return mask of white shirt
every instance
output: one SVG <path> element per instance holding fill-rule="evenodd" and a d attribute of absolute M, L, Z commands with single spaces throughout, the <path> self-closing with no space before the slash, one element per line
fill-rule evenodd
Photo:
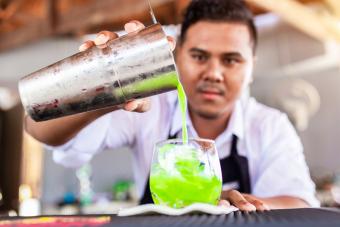
<path fill-rule="evenodd" d="M 246 101 L 238 101 L 233 112 L 227 128 L 215 141 L 220 159 L 227 157 L 230 152 L 232 135 L 235 134 L 238 138 L 237 148 L 239 154 L 248 158 L 252 194 L 259 197 L 270 197 L 283 195 L 301 198 L 315 207 L 320 205 L 315 196 L 315 186 L 310 177 L 303 153 L 303 147 L 294 129 L 285 114 L 256 102 L 252 97 Z M 97 153 L 108 148 L 116 148 L 129 145 L 133 153 L 133 167 L 136 184 L 140 196 L 143 194 L 150 168 L 154 143 L 168 139 L 170 129 L 172 135 L 177 134 L 181 137 L 181 114 L 177 102 L 177 92 L 173 91 L 160 95 L 151 97 L 151 110 L 145 113 L 134 113 L 121 110 L 109 113 L 93 122 L 85 128 L 74 138 L 63 146 L 54 148 L 54 161 L 69 167 L 78 167 L 87 162 Z M 187 113 L 187 122 L 189 137 L 198 137 Z"/>

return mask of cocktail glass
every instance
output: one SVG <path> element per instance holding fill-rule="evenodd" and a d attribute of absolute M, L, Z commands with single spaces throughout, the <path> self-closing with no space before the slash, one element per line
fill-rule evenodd
<path fill-rule="evenodd" d="M 214 141 L 205 139 L 190 139 L 186 142 L 180 139 L 161 141 L 156 144 L 154 149 L 150 177 L 150 189 L 154 203 L 168 206 L 174 208 L 181 208 L 196 203 L 206 203 L 216 205 L 220 197 L 222 186 L 222 180 L 220 164 Z"/>

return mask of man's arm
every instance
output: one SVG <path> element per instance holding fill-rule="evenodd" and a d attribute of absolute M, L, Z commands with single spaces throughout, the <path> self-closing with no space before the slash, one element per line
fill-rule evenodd
<path fill-rule="evenodd" d="M 122 108 L 116 106 L 112 107 L 89 112 L 64 117 L 47 121 L 40 122 L 36 122 L 30 117 L 26 115 L 25 118 L 25 130 L 32 136 L 39 141 L 52 146 L 57 146 L 61 145 L 65 143 L 74 137 L 79 131 L 92 122 L 105 114 Z M 127 102 L 129 103 L 124 104 L 123 109 L 127 111 L 136 112 L 145 112 L 150 109 L 150 100 L 146 98 Z"/>
<path fill-rule="evenodd" d="M 112 107 L 89 112 L 64 117 L 47 121 L 39 122 L 35 122 L 32 118 L 27 115 L 25 117 L 25 130 L 32 136 L 39 141 L 52 146 L 57 146 L 61 145 L 65 143 L 74 137 L 79 131 L 92 122 L 105 114 L 122 108 L 116 106 Z M 124 104 L 123 109 L 127 111 L 136 112 L 144 112 L 150 109 L 150 100 L 147 98 L 127 102 L 129 103 Z"/>
<path fill-rule="evenodd" d="M 103 115 L 113 110 L 112 107 L 111 109 L 107 109 L 74 115 L 52 120 L 40 122 L 36 122 L 30 117 L 26 115 L 25 118 L 25 130 L 32 136 L 39 141 L 52 146 L 56 146 L 61 145 L 65 143 L 75 136 L 78 132 L 93 121 Z"/>
<path fill-rule="evenodd" d="M 301 199 L 296 197 L 288 196 L 277 196 L 275 197 L 260 199 L 261 200 L 267 205 L 268 205 L 270 209 L 280 209 L 299 208 L 306 208 L 311 206 L 308 203 Z"/>

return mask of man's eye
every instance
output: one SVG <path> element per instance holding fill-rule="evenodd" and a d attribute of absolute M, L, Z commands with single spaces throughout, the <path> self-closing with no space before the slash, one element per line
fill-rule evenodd
<path fill-rule="evenodd" d="M 192 58 L 196 60 L 196 61 L 203 62 L 207 60 L 207 57 L 204 55 L 195 54 L 191 56 L 193 57 Z"/>
<path fill-rule="evenodd" d="M 239 60 L 232 58 L 225 58 L 224 60 L 223 58 L 223 63 L 226 65 L 231 65 L 235 64 L 239 62 Z"/>

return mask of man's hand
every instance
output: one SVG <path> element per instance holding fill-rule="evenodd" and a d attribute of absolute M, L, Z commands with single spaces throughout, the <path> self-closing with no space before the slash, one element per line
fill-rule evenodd
<path fill-rule="evenodd" d="M 118 38 L 118 34 L 108 31 L 102 31 L 97 34 L 97 36 L 94 41 L 90 40 L 89 40 L 85 42 L 79 47 L 79 51 L 84 51 L 94 46 L 96 46 L 99 48 L 106 48 L 109 41 Z M 136 112 L 145 112 L 149 110 L 150 108 L 150 100 L 149 98 L 145 98 L 143 99 L 133 100 L 126 103 L 122 105 L 122 108 L 127 111 Z M 126 32 L 129 33 L 139 31 L 146 27 L 140 22 L 135 20 L 128 23 L 124 26 Z M 176 44 L 174 38 L 168 36 L 169 44 L 170 45 L 172 50 L 174 50 Z"/>
<path fill-rule="evenodd" d="M 262 211 L 269 210 L 269 206 L 262 200 L 254 196 L 247 194 L 243 194 L 235 190 L 229 190 L 227 191 L 223 191 L 219 205 L 224 205 L 226 206 L 233 205 L 243 211 L 257 211 L 255 210 Z"/>

